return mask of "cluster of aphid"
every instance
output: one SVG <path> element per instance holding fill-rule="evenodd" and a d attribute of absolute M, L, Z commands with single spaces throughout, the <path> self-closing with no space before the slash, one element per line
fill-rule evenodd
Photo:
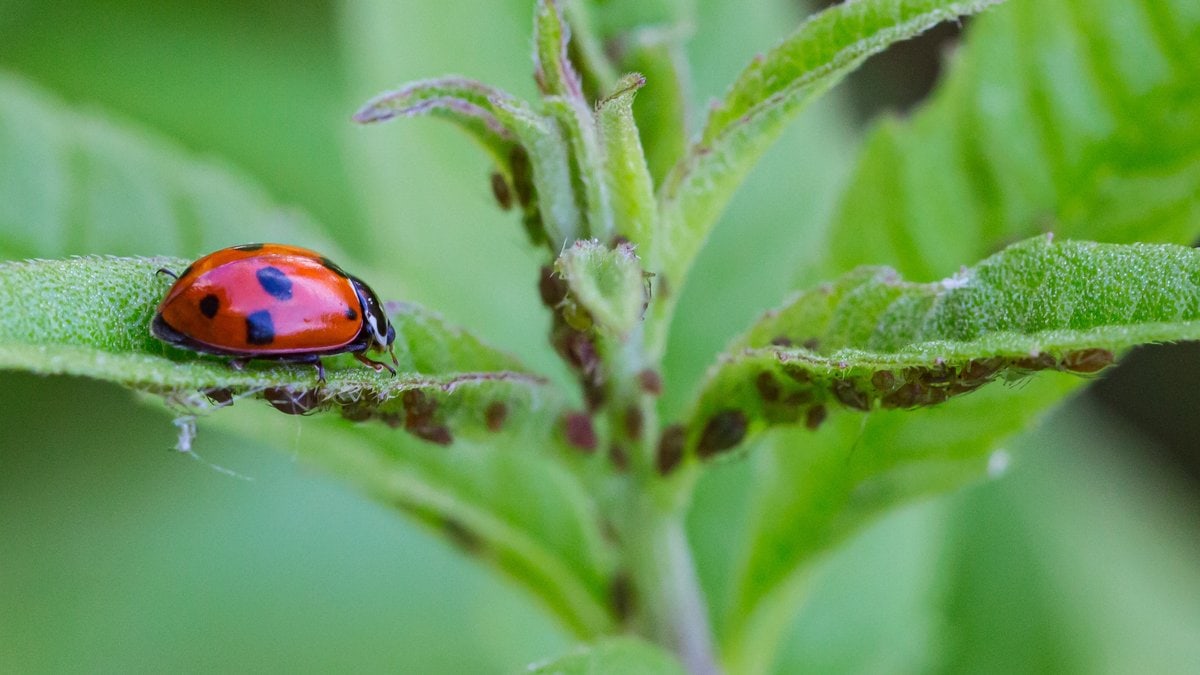
<path fill-rule="evenodd" d="M 1058 357 L 1045 351 L 1033 356 L 974 358 L 961 365 L 942 363 L 930 366 L 912 366 L 894 370 L 879 370 L 871 373 L 823 376 L 797 362 L 787 360 L 785 352 L 780 352 L 779 367 L 760 371 L 753 377 L 752 384 L 763 419 L 772 424 L 803 424 L 814 431 L 823 423 L 831 404 L 862 411 L 876 409 L 909 409 L 939 404 L 959 395 L 971 392 L 1000 377 L 1016 379 L 1037 371 L 1050 369 L 1079 374 L 1092 374 L 1113 363 L 1114 355 L 1107 349 L 1092 348 L 1070 351 Z M 750 426 L 751 417 L 746 410 L 724 408 L 713 412 L 695 438 L 695 453 L 702 459 L 731 451 L 743 441 Z M 666 463 L 668 469 L 681 458 L 684 444 L 682 432 L 677 432 L 670 444 L 660 445 L 660 468 Z"/>
<path fill-rule="evenodd" d="M 573 297 L 568 284 L 553 268 L 546 266 L 541 269 L 538 285 L 540 298 L 552 315 L 550 334 L 551 345 L 576 376 L 581 385 L 586 411 L 567 413 L 562 420 L 562 430 L 567 443 L 585 453 L 595 452 L 599 441 L 592 420 L 593 416 L 608 403 L 609 394 L 600 351 L 605 346 L 596 330 L 594 319 L 585 307 Z M 644 430 L 642 411 L 634 404 L 622 412 L 618 436 L 629 442 L 638 442 Z M 662 383 L 657 371 L 648 369 L 637 373 L 635 385 L 643 392 L 652 396 L 661 395 Z M 617 470 L 626 470 L 629 460 L 628 453 L 619 439 L 614 438 L 608 449 L 610 459 Z M 613 247 L 629 246 L 628 241 L 618 238 Z M 642 310 L 649 304 L 649 292 L 647 288 Z"/>

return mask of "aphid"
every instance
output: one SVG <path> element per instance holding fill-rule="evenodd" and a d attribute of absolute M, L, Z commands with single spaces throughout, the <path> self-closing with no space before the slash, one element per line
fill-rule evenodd
<path fill-rule="evenodd" d="M 193 351 L 231 357 L 232 366 L 242 368 L 251 358 L 315 365 L 321 382 L 326 378 L 320 356 L 348 353 L 378 371 L 385 368 L 395 374 L 393 366 L 365 357 L 366 350 L 387 350 L 397 366 L 393 345 L 396 331 L 388 321 L 381 302 L 370 287 L 315 251 L 281 244 L 246 244 L 216 251 L 195 261 L 180 275 L 164 268 L 159 271 L 177 279 L 158 307 L 149 331 L 162 342 Z"/>

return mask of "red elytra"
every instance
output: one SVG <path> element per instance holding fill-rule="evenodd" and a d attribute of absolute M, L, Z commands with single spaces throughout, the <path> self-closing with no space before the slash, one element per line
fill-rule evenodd
<path fill-rule="evenodd" d="M 325 379 L 320 356 L 347 353 L 377 370 L 386 368 L 394 374 L 392 366 L 368 358 L 362 353 L 370 349 L 387 350 L 396 364 L 393 348 L 395 334 L 373 289 L 349 274 L 327 258 L 309 249 L 279 244 L 246 244 L 216 251 L 195 261 L 179 276 L 162 301 L 151 324 L 151 334 L 166 343 L 197 352 L 234 357 L 232 364 L 239 368 L 252 358 L 315 365 L 320 381 Z M 176 276 L 171 270 L 160 269 L 164 273 Z"/>

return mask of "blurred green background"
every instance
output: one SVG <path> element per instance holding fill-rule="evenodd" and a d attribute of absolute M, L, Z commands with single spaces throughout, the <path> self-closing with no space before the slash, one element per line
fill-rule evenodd
<path fill-rule="evenodd" d="M 569 647 L 570 639 L 514 588 L 415 526 L 294 461 L 284 437 L 265 447 L 201 426 L 196 450 L 207 460 L 254 478 L 240 481 L 170 450 L 176 439 L 169 414 L 123 390 L 91 381 L 0 374 L 0 672 L 331 671 L 508 672 Z M 171 3 L 100 0 L 46 3 L 0 0 L 0 67 L 29 79 L 70 103 L 170 138 L 198 155 L 215 157 L 260 181 L 279 203 L 298 205 L 321 221 L 381 293 L 423 302 L 547 372 L 560 372 L 544 347 L 546 321 L 531 290 L 536 260 L 516 221 L 493 206 L 484 156 L 451 128 L 426 119 L 366 130 L 351 127 L 348 115 L 370 95 L 408 80 L 451 72 L 475 77 L 529 96 L 530 0 L 477 3 L 187 0 Z M 780 665 L 782 671 L 845 672 L 989 671 L 993 672 L 1200 672 L 1200 492 L 1196 491 L 1196 380 L 1173 364 L 1197 353 L 1145 350 L 1008 451 L 1014 466 L 1002 479 L 904 510 L 879 522 L 823 563 Z M 776 304 L 799 275 L 853 157 L 858 124 L 881 105 L 904 106 L 928 87 L 946 29 L 894 59 L 886 54 L 805 115 L 759 165 L 714 234 L 685 290 L 666 365 L 668 411 L 677 409 L 714 352 L 763 308 Z M 695 37 L 689 42 L 698 104 L 718 94 L 746 61 L 796 25 L 805 10 L 784 0 L 698 1 Z M 696 509 L 723 509 L 745 472 L 731 463 L 712 473 L 700 490 Z M 147 251 L 47 251 L 198 255 L 203 251 Z M 225 414 L 276 414 L 244 407 Z"/>

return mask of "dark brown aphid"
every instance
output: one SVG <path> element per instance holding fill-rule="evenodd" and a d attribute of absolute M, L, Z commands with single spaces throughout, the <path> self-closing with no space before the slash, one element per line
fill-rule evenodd
<path fill-rule="evenodd" d="M 872 386 L 879 392 L 885 394 L 891 392 L 895 387 L 896 383 L 896 379 L 892 372 L 883 370 L 874 373 L 871 378 Z"/>
<path fill-rule="evenodd" d="M 628 454 L 624 447 L 616 442 L 609 445 L 609 458 L 614 468 L 621 473 L 628 471 L 629 465 L 629 459 Z"/>
<path fill-rule="evenodd" d="M 778 401 L 782 395 L 782 390 L 780 385 L 770 371 L 764 371 L 759 373 L 755 380 L 755 385 L 760 397 L 765 401 L 769 403 Z"/>
<path fill-rule="evenodd" d="M 538 284 L 539 294 L 543 304 L 550 309 L 555 309 L 563 300 L 569 290 L 565 280 L 554 272 L 553 268 L 547 265 L 540 268 Z"/>
<path fill-rule="evenodd" d="M 827 411 L 824 405 L 816 405 L 808 409 L 805 418 L 805 427 L 814 431 L 818 429 L 827 417 Z"/>
<path fill-rule="evenodd" d="M 213 403 L 222 406 L 232 405 L 233 401 L 233 390 L 226 388 L 210 388 L 203 391 L 204 395 Z"/>
<path fill-rule="evenodd" d="M 1064 355 L 1060 364 L 1061 368 L 1070 372 L 1087 374 L 1097 372 L 1110 365 L 1114 362 L 1114 353 L 1108 350 L 1099 348 L 1086 349 L 1071 351 Z"/>
<path fill-rule="evenodd" d="M 664 428 L 657 447 L 656 466 L 660 475 L 667 475 L 680 463 L 683 457 L 686 434 L 685 428 L 680 423 Z"/>
<path fill-rule="evenodd" d="M 523 207 L 527 207 L 531 204 L 534 190 L 532 178 L 532 171 L 528 156 L 522 146 L 515 146 L 508 157 L 513 177 L 513 186 L 517 202 Z"/>
<path fill-rule="evenodd" d="M 276 409 L 286 414 L 295 415 L 305 415 L 315 410 L 320 404 L 319 392 L 314 389 L 294 389 L 287 387 L 276 387 L 263 390 L 263 398 Z"/>
<path fill-rule="evenodd" d="M 697 454 L 703 458 L 708 458 L 718 453 L 726 451 L 738 445 L 744 439 L 747 429 L 747 418 L 744 412 L 734 409 L 726 409 L 718 412 L 712 416 L 704 427 L 697 445 Z"/>
<path fill-rule="evenodd" d="M 638 373 L 637 377 L 639 386 L 643 392 L 655 396 L 662 394 L 662 378 L 654 369 L 644 369 Z"/>
<path fill-rule="evenodd" d="M 632 616 L 635 605 L 635 588 L 628 574 L 624 572 L 618 572 L 613 579 L 609 590 L 610 602 L 614 616 L 621 622 L 625 622 Z"/>
<path fill-rule="evenodd" d="M 636 405 L 630 405 L 626 410 L 624 418 L 624 423 L 626 435 L 630 440 L 637 441 L 641 438 L 644 426 L 644 416 L 640 407 Z"/>
<path fill-rule="evenodd" d="M 506 178 L 501 174 L 497 172 L 493 172 L 490 177 L 490 183 L 493 194 L 498 204 L 502 210 L 506 211 L 510 210 L 513 204 L 513 193 Z"/>
<path fill-rule="evenodd" d="M 565 415 L 563 421 L 565 437 L 568 443 L 582 451 L 589 454 L 595 451 L 597 444 L 597 437 L 591 417 L 584 413 L 573 412 Z"/>
<path fill-rule="evenodd" d="M 503 401 L 494 401 L 486 408 L 484 413 L 486 426 L 492 432 L 499 432 L 503 427 L 508 415 L 508 407 Z"/>
<path fill-rule="evenodd" d="M 1025 370 L 1032 371 L 1037 371 L 1055 367 L 1058 363 L 1052 354 L 1042 352 L 1035 355 L 1015 359 L 1013 362 L 1014 367 Z"/>
<path fill-rule="evenodd" d="M 870 399 L 867 394 L 857 389 L 854 383 L 849 380 L 838 380 L 833 383 L 832 389 L 835 396 L 841 403 L 849 407 L 865 411 L 870 409 Z"/>

